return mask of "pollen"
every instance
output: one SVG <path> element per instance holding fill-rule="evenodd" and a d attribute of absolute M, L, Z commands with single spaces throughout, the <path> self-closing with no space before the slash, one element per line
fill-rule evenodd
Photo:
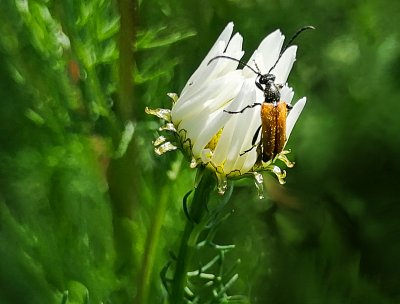
<path fill-rule="evenodd" d="M 213 137 L 205 147 L 206 148 L 211 149 L 209 150 L 214 151 L 219 140 L 223 130 L 224 129 L 220 129 Z"/>

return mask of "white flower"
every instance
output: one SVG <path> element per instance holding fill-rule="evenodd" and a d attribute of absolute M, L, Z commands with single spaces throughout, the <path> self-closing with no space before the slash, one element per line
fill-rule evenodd
<path fill-rule="evenodd" d="M 226 55 L 239 59 L 243 56 L 242 45 L 243 40 L 240 34 L 236 34 L 231 38 L 233 27 L 233 23 L 229 23 L 219 37 L 211 49 L 198 68 L 190 78 L 181 93 L 178 99 L 172 108 L 171 113 L 172 121 L 178 130 L 185 130 L 187 138 L 191 140 L 193 155 L 197 158 L 201 155 L 203 150 L 208 143 L 230 118 L 222 111 L 226 104 L 237 96 L 243 82 L 244 78 L 241 70 L 237 70 L 238 63 L 230 60 L 222 60 L 213 64 L 208 64 L 211 59 L 218 55 Z"/>
<path fill-rule="evenodd" d="M 241 67 L 237 61 L 224 58 L 218 58 L 210 62 L 214 57 L 223 55 L 240 60 L 244 53 L 242 49 L 242 36 L 237 32 L 232 38 L 233 26 L 232 21 L 226 27 L 200 65 L 187 82 L 179 97 L 173 94 L 174 103 L 170 112 L 165 112 L 161 115 L 155 110 L 145 109 L 148 113 L 156 115 L 168 121 L 167 129 L 176 132 L 178 139 L 178 145 L 190 155 L 193 167 L 200 164 L 205 165 L 215 170 L 219 177 L 240 176 L 245 174 L 263 170 L 269 170 L 284 178 L 285 173 L 273 165 L 274 159 L 266 163 L 260 161 L 258 148 L 253 149 L 247 153 L 243 153 L 251 148 L 254 135 L 261 124 L 260 106 L 249 108 L 239 114 L 230 114 L 223 111 L 239 111 L 251 104 L 264 102 L 263 92 L 255 84 L 257 74 L 248 67 Z M 283 45 L 284 37 L 280 31 L 276 30 L 264 39 L 248 61 L 248 65 L 255 70 L 259 69 L 261 74 L 267 74 L 277 61 Z M 294 94 L 293 90 L 285 84 L 295 59 L 297 47 L 292 46 L 286 49 L 275 66 L 270 73 L 276 76 L 275 83 L 284 85 L 280 91 L 282 101 L 290 104 Z M 295 104 L 287 117 L 286 136 L 287 140 L 306 102 L 305 96 Z M 163 152 L 174 149 L 174 145 L 162 138 L 158 143 L 158 152 Z M 276 156 L 290 166 L 292 164 L 286 159 L 287 150 Z"/>

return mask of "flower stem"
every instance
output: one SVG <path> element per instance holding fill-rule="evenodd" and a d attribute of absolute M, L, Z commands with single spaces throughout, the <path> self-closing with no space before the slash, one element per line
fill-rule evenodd
<path fill-rule="evenodd" d="M 160 193 L 157 206 L 155 210 L 154 216 L 152 220 L 152 224 L 148 236 L 143 257 L 142 268 L 137 288 L 138 292 L 134 303 L 139 303 L 144 304 L 148 302 L 149 289 L 151 285 L 150 282 L 152 273 L 157 251 L 157 245 L 159 242 L 160 233 L 169 199 L 169 189 L 165 184 Z"/>
<path fill-rule="evenodd" d="M 197 241 L 201 231 L 201 229 L 195 229 L 202 219 L 207 209 L 206 209 L 209 198 L 215 186 L 215 181 L 214 174 L 210 171 L 204 168 L 203 174 L 199 183 L 195 190 L 189 213 L 190 218 L 187 222 L 182 237 L 179 252 L 178 254 L 171 292 L 170 303 L 173 304 L 179 304 L 184 303 L 184 291 L 187 281 L 187 270 L 192 258 Z"/>

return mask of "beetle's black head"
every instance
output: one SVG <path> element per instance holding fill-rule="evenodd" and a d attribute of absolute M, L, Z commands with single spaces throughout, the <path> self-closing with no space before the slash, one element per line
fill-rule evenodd
<path fill-rule="evenodd" d="M 264 74 L 260 76 L 259 81 L 260 84 L 264 84 L 264 85 L 272 82 L 272 84 L 275 80 L 275 75 L 268 73 L 270 74 Z"/>

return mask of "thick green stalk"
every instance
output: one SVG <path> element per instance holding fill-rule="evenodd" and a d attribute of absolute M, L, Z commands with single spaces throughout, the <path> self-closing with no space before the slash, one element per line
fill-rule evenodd
<path fill-rule="evenodd" d="M 186 285 L 188 267 L 190 264 L 201 229 L 199 230 L 195 229 L 196 227 L 201 221 L 207 209 L 207 205 L 210 195 L 215 187 L 215 178 L 213 172 L 204 169 L 201 180 L 195 190 L 194 195 L 189 212 L 190 218 L 187 222 L 182 237 L 180 247 L 177 259 L 176 266 L 171 293 L 170 304 L 179 304 L 184 303 L 184 289 Z"/>
<path fill-rule="evenodd" d="M 137 176 L 139 168 L 137 154 L 137 147 L 132 139 L 123 157 L 111 159 L 108 169 L 107 174 L 109 193 L 112 203 L 113 213 L 114 238 L 116 250 L 116 268 L 120 270 L 119 275 L 133 284 L 137 284 L 134 280 L 134 275 L 136 270 L 134 256 L 134 241 L 130 227 L 132 221 L 136 212 L 140 197 L 139 180 Z M 113 142 L 116 147 L 120 140 L 122 127 L 129 121 L 135 121 L 136 115 L 133 108 L 135 104 L 133 96 L 134 89 L 133 84 L 134 57 L 133 48 L 135 41 L 135 0 L 119 0 L 118 4 L 120 15 L 119 52 L 119 72 L 118 95 L 120 97 L 115 99 L 116 123 L 119 127 L 113 134 Z M 132 293 L 128 290 L 122 290 L 120 296 L 123 303 L 132 303 Z"/>
<path fill-rule="evenodd" d="M 119 98 L 116 102 L 116 107 L 117 113 L 124 123 L 128 120 L 135 120 L 135 106 L 133 98 L 134 88 L 133 84 L 134 56 L 133 48 L 135 43 L 136 17 L 136 1 L 132 0 L 119 0 L 118 3 L 120 15 L 119 52 L 120 59 L 119 70 Z"/>

